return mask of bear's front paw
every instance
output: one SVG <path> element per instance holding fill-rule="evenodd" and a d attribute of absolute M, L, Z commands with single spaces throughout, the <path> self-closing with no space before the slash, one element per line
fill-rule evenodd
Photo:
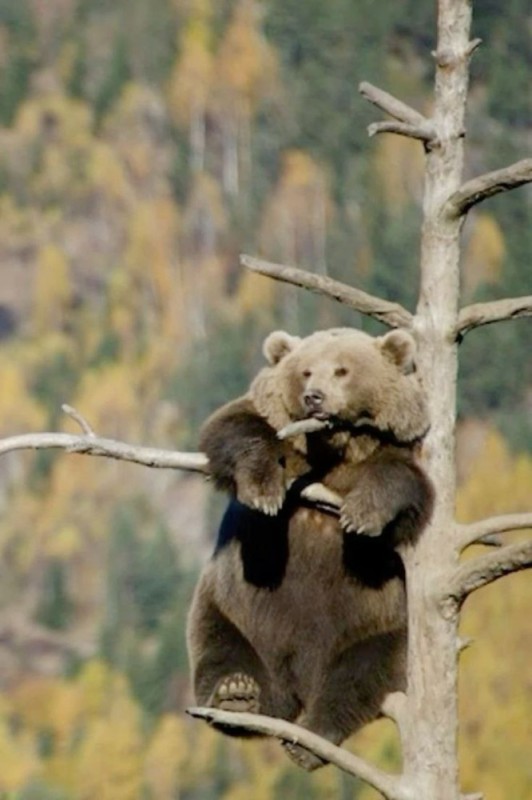
<path fill-rule="evenodd" d="M 260 688 L 255 679 L 244 673 L 234 673 L 221 679 L 218 683 L 209 702 L 209 706 L 229 711 L 258 713 L 260 709 Z"/>
<path fill-rule="evenodd" d="M 340 522 L 342 527 L 346 532 L 359 534 L 371 537 L 376 537 L 382 534 L 384 527 L 390 522 L 389 515 L 382 509 L 377 508 L 374 504 L 368 502 L 367 496 L 351 493 L 345 500 L 340 512 Z"/>
<path fill-rule="evenodd" d="M 276 464 L 271 465 L 263 464 L 258 468 L 243 467 L 237 474 L 236 478 L 237 488 L 237 499 L 245 505 L 267 515 L 275 516 L 282 508 L 286 495 L 285 472 L 281 464 Z"/>

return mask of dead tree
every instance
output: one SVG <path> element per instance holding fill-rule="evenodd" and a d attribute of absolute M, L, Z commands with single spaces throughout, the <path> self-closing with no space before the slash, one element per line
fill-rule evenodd
<path fill-rule="evenodd" d="M 466 526 L 455 521 L 455 478 L 454 445 L 458 344 L 468 332 L 478 326 L 532 314 L 532 296 L 459 307 L 459 273 L 460 233 L 468 211 L 486 198 L 532 181 L 532 158 L 463 183 L 464 127 L 470 57 L 480 42 L 470 39 L 471 0 L 439 0 L 433 114 L 428 118 L 387 93 L 365 82 L 360 85 L 361 94 L 393 119 L 370 125 L 369 135 L 391 133 L 419 140 L 426 153 L 420 268 L 420 298 L 414 316 L 404 308 L 328 278 L 287 266 L 269 264 L 244 255 L 242 261 L 246 268 L 333 298 L 392 327 L 408 328 L 418 340 L 421 373 L 429 396 L 432 425 L 425 445 L 425 463 L 437 489 L 437 503 L 431 524 L 415 548 L 402 553 L 406 565 L 409 615 L 408 692 L 389 696 L 382 711 L 396 721 L 402 746 L 403 766 L 401 774 L 389 774 L 294 724 L 257 715 L 228 713 L 213 709 L 190 709 L 194 716 L 254 730 L 299 743 L 345 771 L 368 782 L 390 800 L 461 800 L 457 762 L 457 673 L 460 645 L 457 632 L 460 608 L 468 595 L 498 578 L 532 565 L 532 540 L 510 544 L 461 563 L 460 555 L 467 547 L 493 535 L 532 527 L 532 512 L 486 519 Z M 139 448 L 96 436 L 81 415 L 67 408 L 83 429 L 79 436 L 52 433 L 9 437 L 0 442 L 0 453 L 23 448 L 59 447 L 71 451 L 135 461 L 153 467 L 166 467 L 209 471 L 204 455 Z"/>

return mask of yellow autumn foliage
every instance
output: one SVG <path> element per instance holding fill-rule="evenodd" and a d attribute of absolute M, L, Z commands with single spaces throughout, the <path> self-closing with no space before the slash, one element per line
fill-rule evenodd
<path fill-rule="evenodd" d="M 490 800 L 504 800 L 508 797 L 525 798 L 532 794 L 532 773 L 529 768 L 529 747 L 532 736 L 532 694 L 529 681 L 532 637 L 525 623 L 532 603 L 532 584 L 526 572 L 508 577 L 476 593 L 468 600 L 462 615 L 461 633 L 474 640 L 474 645 L 463 654 L 460 680 L 461 758 L 464 789 L 471 791 L 483 791 Z M 457 512 L 459 520 L 470 521 L 492 515 L 529 510 L 532 484 L 532 459 L 526 454 L 512 455 L 498 432 L 489 431 L 470 468 L 469 476 L 459 490 Z M 513 540 L 526 534 L 507 534 Z"/>
<path fill-rule="evenodd" d="M 100 192 L 112 202 L 119 204 L 123 204 L 126 208 L 134 202 L 134 190 L 129 181 L 123 163 L 119 160 L 111 147 L 106 142 L 95 141 L 89 152 L 85 169 L 88 189 Z"/>
<path fill-rule="evenodd" d="M 111 667 L 105 661 L 98 659 L 93 659 L 85 663 L 77 681 L 81 695 L 83 699 L 84 713 L 87 717 L 96 719 L 104 714 L 111 700 L 115 679 L 115 675 Z"/>
<path fill-rule="evenodd" d="M 183 781 L 183 766 L 190 757 L 190 744 L 183 721 L 175 715 L 168 714 L 161 717 L 146 750 L 144 761 L 144 774 L 145 784 L 153 800 L 165 800 L 177 796 Z"/>
<path fill-rule="evenodd" d="M 39 761 L 36 753 L 35 742 L 29 737 L 12 733 L 9 726 L 4 720 L 0 718 L 0 793 L 7 797 L 9 793 L 22 789 L 29 780 L 39 774 L 40 768 Z"/>
<path fill-rule="evenodd" d="M 141 400 L 136 391 L 136 380 L 134 367 L 127 364 L 113 362 L 96 371 L 89 371 L 82 377 L 77 394 L 72 403 L 86 418 L 93 427 L 100 435 L 118 439 L 131 440 L 141 437 L 141 425 L 142 421 Z"/>
<path fill-rule="evenodd" d="M 34 292 L 34 316 L 36 332 L 41 334 L 57 328 L 61 328 L 67 321 L 73 296 L 69 263 L 63 252 L 55 245 L 50 243 L 44 246 L 38 254 L 36 269 Z"/>
<path fill-rule="evenodd" d="M 31 142 L 48 134 L 65 149 L 84 148 L 89 142 L 92 136 L 91 130 L 92 116 L 90 109 L 85 103 L 62 94 L 44 94 L 36 95 L 21 105 L 15 121 L 15 127 L 18 135 L 25 142 Z"/>
<path fill-rule="evenodd" d="M 5 353 L 0 353 L 0 433 L 6 435 L 42 429 L 45 419 L 44 411 L 36 400 L 31 397 L 28 390 L 28 382 L 29 376 L 23 365 L 11 358 Z"/>
<path fill-rule="evenodd" d="M 530 507 L 532 480 L 532 460 L 526 454 L 512 455 L 501 436 L 492 429 L 487 435 L 483 445 L 470 466 L 470 476 L 460 488 L 457 500 L 457 518 L 464 523 L 487 516 L 512 512 L 528 511 Z"/>
<path fill-rule="evenodd" d="M 176 63 L 168 86 L 168 96 L 170 107 L 176 120 L 189 125 L 197 123 L 198 116 L 204 114 L 212 84 L 213 68 L 213 59 L 211 51 L 211 34 L 209 24 L 210 10 L 206 8 L 201 8 L 191 15 L 181 36 L 181 54 L 179 59 Z"/>
<path fill-rule="evenodd" d="M 130 696 L 125 681 L 117 680 L 105 716 L 88 723 L 85 736 L 77 754 L 77 777 L 80 795 L 85 800 L 140 800 L 142 783 L 142 743 L 140 710 Z"/>
<path fill-rule="evenodd" d="M 395 216 L 400 216 L 408 205 L 414 201 L 420 201 L 423 183 L 424 158 L 422 149 L 417 142 L 402 136 L 390 136 L 384 135 L 377 138 L 373 160 L 373 167 L 378 186 L 386 209 L 389 214 Z"/>
<path fill-rule="evenodd" d="M 266 205 L 262 220 L 261 239 L 262 248 L 267 256 L 288 264 L 306 264 L 319 271 L 325 270 L 325 244 L 328 224 L 333 212 L 333 207 L 326 170 L 307 153 L 301 150 L 294 149 L 284 152 L 280 177 Z"/>
<path fill-rule="evenodd" d="M 249 271 L 244 271 L 239 282 L 238 289 L 235 299 L 236 306 L 243 314 L 252 313 L 266 313 L 273 308 L 277 294 L 276 289 L 275 282 L 268 278 Z"/>
<path fill-rule="evenodd" d="M 263 96 L 272 90 L 277 77 L 277 61 L 275 52 L 260 30 L 260 11 L 257 3 L 252 0 L 239 0 L 234 10 L 232 19 L 227 28 L 216 59 L 215 72 L 221 90 L 230 93 L 240 113 L 249 116 L 255 103 Z"/>

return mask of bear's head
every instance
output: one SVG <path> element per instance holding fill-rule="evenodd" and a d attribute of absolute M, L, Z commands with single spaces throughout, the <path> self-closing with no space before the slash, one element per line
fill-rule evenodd
<path fill-rule="evenodd" d="M 251 392 L 258 409 L 277 430 L 290 422 L 307 418 L 330 420 L 333 424 L 370 427 L 392 435 L 398 442 L 409 443 L 421 438 L 427 431 L 429 424 L 426 400 L 416 369 L 416 342 L 408 332 L 397 330 L 380 337 L 373 337 L 354 329 L 339 328 L 315 333 L 303 339 L 291 336 L 283 331 L 275 331 L 266 338 L 263 349 L 270 366 L 264 369 L 252 385 Z"/>

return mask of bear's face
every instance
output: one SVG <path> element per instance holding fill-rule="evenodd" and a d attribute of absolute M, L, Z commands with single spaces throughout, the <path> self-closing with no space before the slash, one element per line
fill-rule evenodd
<path fill-rule="evenodd" d="M 428 417 L 424 394 L 415 369 L 416 344 L 412 336 L 404 331 L 394 331 L 382 337 L 375 338 L 354 329 L 333 329 L 315 333 L 304 339 L 289 336 L 281 331 L 274 332 L 265 340 L 264 351 L 270 363 L 270 387 L 277 403 L 282 405 L 285 417 L 292 421 L 308 418 L 345 422 L 355 425 L 369 425 L 385 432 L 391 432 L 400 442 L 410 442 L 422 436 L 428 428 Z"/>

